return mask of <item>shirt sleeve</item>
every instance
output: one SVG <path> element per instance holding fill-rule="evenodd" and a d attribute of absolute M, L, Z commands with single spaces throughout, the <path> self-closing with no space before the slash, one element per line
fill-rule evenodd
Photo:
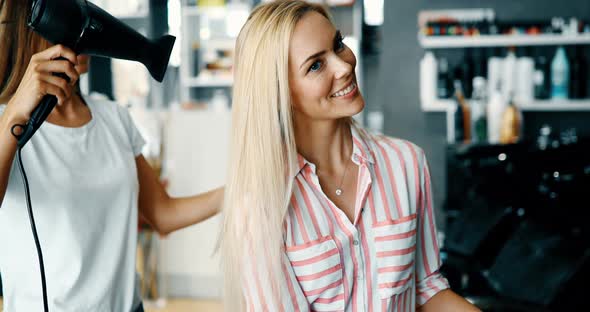
<path fill-rule="evenodd" d="M 119 107 L 118 110 L 127 133 L 132 149 L 134 156 L 136 157 L 140 156 L 143 148 L 146 142 L 140 133 L 135 124 L 128 110 L 123 107 Z"/>
<path fill-rule="evenodd" d="M 280 295 L 272 291 L 269 280 L 270 276 L 269 272 L 265 271 L 266 265 L 264 259 L 258 259 L 255 261 L 248 261 L 245 272 L 245 279 L 244 296 L 248 312 L 269 311 L 286 311 L 309 312 L 310 307 L 296 278 L 294 272 L 287 255 L 283 251 L 282 258 L 282 275 L 277 281 L 281 291 Z"/>
<path fill-rule="evenodd" d="M 419 219 L 417 235 L 416 284 L 416 288 L 417 304 L 420 306 L 424 304 L 431 298 L 439 292 L 450 287 L 448 281 L 438 272 L 441 266 L 441 262 L 439 252 L 439 245 L 437 241 L 437 232 L 435 218 L 432 206 L 431 183 L 428 164 L 423 152 L 421 152 L 421 187 L 418 208 Z"/>

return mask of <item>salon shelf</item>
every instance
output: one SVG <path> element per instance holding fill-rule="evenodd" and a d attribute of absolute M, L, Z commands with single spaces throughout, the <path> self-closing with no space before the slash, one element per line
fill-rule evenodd
<path fill-rule="evenodd" d="M 227 14 L 227 10 L 226 6 L 210 6 L 206 7 L 192 6 L 183 6 L 181 9 L 182 13 L 184 17 L 197 16 L 201 14 L 213 15 L 222 16 L 226 14 Z"/>
<path fill-rule="evenodd" d="M 140 11 L 142 12 L 139 12 L 131 14 L 126 14 L 116 15 L 115 17 L 119 19 L 124 21 L 128 20 L 132 20 L 145 19 L 149 17 L 149 12 L 145 11 Z"/>
<path fill-rule="evenodd" d="M 590 112 L 590 99 L 585 99 L 581 100 L 538 100 L 528 103 L 518 104 L 518 107 L 525 112 Z M 438 99 L 430 103 L 422 103 L 422 110 L 426 112 L 445 112 L 454 105 L 454 100 L 450 99 Z"/>
<path fill-rule="evenodd" d="M 224 5 L 214 6 L 200 6 L 196 5 L 182 6 L 181 11 L 184 18 L 191 17 L 197 17 L 201 15 L 204 15 L 215 18 L 225 18 L 228 14 L 232 14 L 241 10 L 246 9 L 249 11 L 251 9 L 249 4 L 241 2 L 231 2 Z M 235 14 L 233 17 L 236 18 Z"/>
<path fill-rule="evenodd" d="M 590 99 L 585 99 L 583 100 L 551 100 L 537 101 L 530 103 L 525 104 L 525 103 L 519 105 L 519 108 L 523 111 L 553 112 L 567 111 L 572 112 L 579 112 L 590 111 Z"/>
<path fill-rule="evenodd" d="M 563 45 L 586 45 L 590 44 L 590 34 L 568 35 L 555 35 L 551 34 L 529 35 L 496 35 L 466 36 L 426 36 L 419 34 L 418 39 L 421 46 L 426 49 L 462 48 L 488 47 L 525 46 Z"/>
<path fill-rule="evenodd" d="M 190 77 L 182 80 L 183 86 L 186 87 L 231 87 L 233 84 L 233 78 L 229 77 Z"/>

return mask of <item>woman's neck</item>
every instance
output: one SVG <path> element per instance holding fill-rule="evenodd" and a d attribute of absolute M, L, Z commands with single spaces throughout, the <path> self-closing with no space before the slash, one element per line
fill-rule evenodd
<path fill-rule="evenodd" d="M 296 119 L 295 126 L 295 138 L 298 152 L 309 161 L 315 164 L 318 169 L 328 173 L 338 171 L 345 166 L 350 159 L 353 149 L 352 135 L 350 129 L 350 124 L 348 118 L 343 118 L 336 120 L 330 120 L 299 122 Z"/>
<path fill-rule="evenodd" d="M 87 107 L 82 100 L 79 95 L 75 94 L 73 96 L 61 105 L 57 105 L 50 114 L 47 119 L 47 122 L 58 125 L 66 127 L 78 127 L 82 126 L 90 121 L 92 117 L 90 111 Z"/>

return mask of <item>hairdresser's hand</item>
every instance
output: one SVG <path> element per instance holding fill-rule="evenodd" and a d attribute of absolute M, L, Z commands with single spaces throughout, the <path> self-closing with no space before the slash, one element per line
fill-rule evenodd
<path fill-rule="evenodd" d="M 56 96 L 60 105 L 67 101 L 73 93 L 75 84 L 79 77 L 79 73 L 75 66 L 78 62 L 75 53 L 66 47 L 61 45 L 57 45 L 33 55 L 25 73 L 16 92 L 12 97 L 7 105 L 6 113 L 11 114 L 13 121 L 24 122 L 28 120 L 31 114 L 34 109 L 45 95 L 50 94 Z M 64 73 L 69 77 L 70 83 L 60 77 L 54 75 L 51 73 Z M 55 60 L 59 57 L 63 57 L 67 60 Z"/>
<path fill-rule="evenodd" d="M 77 63 L 75 67 L 75 68 L 80 75 L 87 73 L 89 69 L 90 56 L 89 55 L 81 54 L 77 56 Z"/>

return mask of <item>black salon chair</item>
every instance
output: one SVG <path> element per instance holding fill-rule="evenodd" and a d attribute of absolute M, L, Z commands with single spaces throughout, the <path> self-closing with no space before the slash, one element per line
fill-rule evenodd
<path fill-rule="evenodd" d="M 585 283 L 590 277 L 590 229 L 587 221 L 589 216 L 585 198 L 590 187 L 590 140 L 582 139 L 570 144 L 541 148 L 535 144 L 524 143 L 499 146 L 449 146 L 447 150 L 447 196 L 444 208 L 446 215 L 445 238 L 441 254 L 444 263 L 442 268 L 453 288 L 485 311 L 554 311 L 579 310 L 590 311 L 584 295 Z"/>

